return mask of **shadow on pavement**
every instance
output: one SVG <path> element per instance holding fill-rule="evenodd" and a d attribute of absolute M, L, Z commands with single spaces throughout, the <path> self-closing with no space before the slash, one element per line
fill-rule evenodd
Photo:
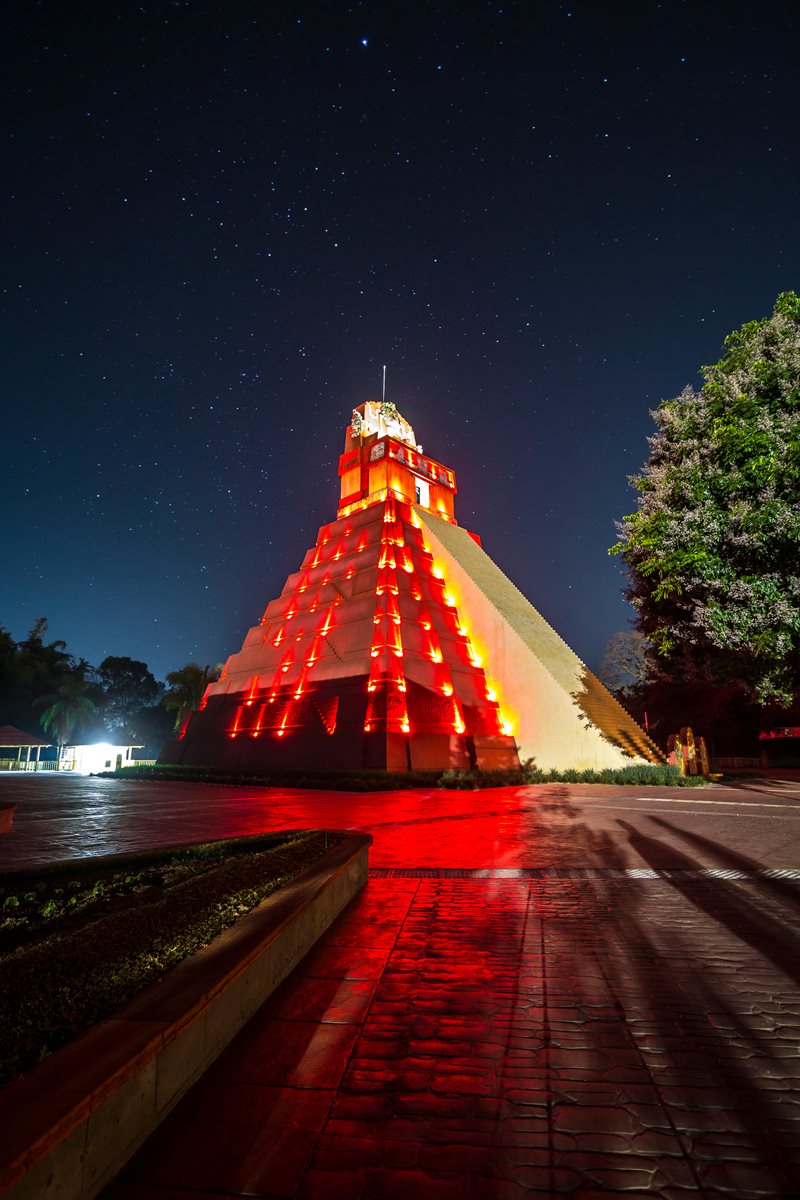
<path fill-rule="evenodd" d="M 681 892 L 696 906 L 727 927 L 733 936 L 748 944 L 758 953 L 766 957 L 795 983 L 800 985 L 800 958 L 798 954 L 797 933 L 794 927 L 754 908 L 749 894 L 745 893 L 739 883 L 719 878 L 682 879 L 670 874 L 668 881 L 672 887 Z M 631 844 L 644 859 L 654 866 L 658 864 L 661 851 L 661 842 L 647 837 L 625 821 L 618 821 L 619 825 L 629 831 Z M 673 869 L 700 872 L 703 868 L 699 863 L 671 847 L 671 865 Z"/>
<path fill-rule="evenodd" d="M 684 1137 L 690 1140 L 690 1153 L 705 1185 L 730 1190 L 731 1170 L 760 1175 L 752 1189 L 777 1196 L 796 1196 L 800 1190 L 800 1168 L 789 1160 L 797 1157 L 797 1142 L 789 1127 L 782 1089 L 795 1083 L 790 1042 L 776 1037 L 781 984 L 766 985 L 761 977 L 749 988 L 750 974 L 759 975 L 759 956 L 796 985 L 800 978 L 795 926 L 755 907 L 749 885 L 723 879 L 688 879 L 666 874 L 660 877 L 701 913 L 728 930 L 733 940 L 732 952 L 715 937 L 713 924 L 682 921 L 683 932 L 674 931 L 674 907 L 666 907 L 663 922 L 645 929 L 627 905 L 624 916 L 625 941 L 644 948 L 637 968 L 641 985 L 649 990 L 656 1013 L 670 1014 L 674 1037 L 655 1041 L 654 1070 L 659 1049 L 673 1068 L 660 1078 L 660 1088 Z M 626 822 L 620 821 L 637 853 L 657 867 L 664 847 Z M 671 850 L 673 868 L 699 872 L 700 864 Z M 761 1017 L 749 995 L 754 991 L 772 996 L 772 1003 Z M 781 1142 L 785 1135 L 791 1148 L 788 1155 Z M 743 944 L 739 956 L 735 952 L 736 942 Z M 784 990 L 796 994 L 796 987 L 785 986 Z M 724 1166 L 726 1156 L 737 1160 Z"/>
<path fill-rule="evenodd" d="M 716 856 L 724 867 L 755 873 L 763 870 L 763 864 L 713 840 L 686 829 L 681 828 L 657 816 L 649 816 L 650 822 L 665 829 L 702 850 Z M 778 876 L 761 875 L 758 879 L 759 886 L 792 904 L 800 904 L 800 885 L 788 879 L 783 879 Z"/>

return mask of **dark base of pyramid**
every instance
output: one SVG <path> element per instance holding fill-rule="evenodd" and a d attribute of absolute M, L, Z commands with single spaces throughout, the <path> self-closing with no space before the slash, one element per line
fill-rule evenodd
<path fill-rule="evenodd" d="M 300 702 L 292 701 L 292 722 L 281 728 L 281 713 L 287 711 L 287 703 L 269 706 L 259 697 L 248 704 L 240 694 L 211 696 L 206 707 L 192 714 L 182 738 L 166 744 L 159 757 L 159 765 L 199 766 L 236 771 L 262 773 L 271 770 L 335 771 L 368 770 L 402 771 L 422 769 L 502 769 L 520 765 L 514 738 L 477 730 L 463 734 L 443 728 L 441 720 L 425 720 L 426 706 L 430 716 L 438 698 L 420 686 L 409 682 L 408 711 L 422 714 L 407 733 L 379 728 L 368 733 L 364 729 L 367 701 L 365 680 L 361 677 L 351 680 L 338 679 L 320 687 Z M 469 708 L 465 707 L 464 715 L 467 729 L 472 728 Z"/>

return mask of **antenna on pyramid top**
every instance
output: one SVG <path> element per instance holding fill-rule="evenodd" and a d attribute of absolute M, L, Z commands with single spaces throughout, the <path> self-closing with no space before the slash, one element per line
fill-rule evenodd
<path fill-rule="evenodd" d="M 386 366 L 384 363 L 383 368 L 383 373 L 382 396 L 382 403 L 385 403 L 386 397 Z"/>

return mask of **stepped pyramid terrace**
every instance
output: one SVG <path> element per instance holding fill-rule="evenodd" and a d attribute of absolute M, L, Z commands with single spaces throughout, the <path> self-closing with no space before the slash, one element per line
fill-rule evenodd
<path fill-rule="evenodd" d="M 320 529 L 315 544 L 247 636 L 158 761 L 248 770 L 291 769 L 324 770 L 512 767 L 531 756 L 541 768 L 600 768 L 664 760 L 662 753 L 484 551 L 479 537 L 456 524 L 454 471 L 420 452 L 413 430 L 391 403 L 369 401 L 353 411 L 339 465 L 341 492 L 337 518 Z"/>

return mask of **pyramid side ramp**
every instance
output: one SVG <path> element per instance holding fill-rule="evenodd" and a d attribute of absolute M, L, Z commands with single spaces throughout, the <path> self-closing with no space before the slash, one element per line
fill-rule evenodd
<path fill-rule="evenodd" d="M 447 523 L 417 506 L 416 510 L 429 548 L 444 570 L 448 585 L 469 621 L 475 646 L 484 656 L 487 676 L 497 683 L 504 710 L 512 721 L 521 759 L 532 758 L 541 769 L 604 769 L 636 764 L 666 762 L 663 754 L 619 703 L 521 593 L 465 529 Z"/>

